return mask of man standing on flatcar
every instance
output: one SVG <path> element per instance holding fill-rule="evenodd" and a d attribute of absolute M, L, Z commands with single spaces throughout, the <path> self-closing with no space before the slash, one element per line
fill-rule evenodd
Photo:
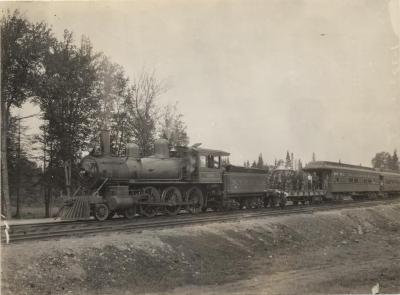
<path fill-rule="evenodd" d="M 311 174 L 310 173 L 307 177 L 307 180 L 308 190 L 311 190 L 312 188 L 313 182 L 313 178 Z"/>

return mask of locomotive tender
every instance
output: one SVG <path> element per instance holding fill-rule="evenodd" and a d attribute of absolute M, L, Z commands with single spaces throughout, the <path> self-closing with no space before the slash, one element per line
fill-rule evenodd
<path fill-rule="evenodd" d="M 109 132 L 102 132 L 103 151 L 101 155 L 89 155 L 82 159 L 80 173 L 81 182 L 94 192 L 89 198 L 90 210 L 97 220 L 104 220 L 112 216 L 116 213 L 122 214 L 128 218 L 133 218 L 137 213 L 149 217 L 155 216 L 159 212 L 175 215 L 183 208 L 194 214 L 209 208 L 216 210 L 223 208 L 254 207 L 264 206 L 270 204 L 274 206 L 279 204 L 284 207 L 284 198 L 278 194 L 271 194 L 267 189 L 266 183 L 267 177 L 267 171 L 260 169 L 237 167 L 230 165 L 223 167 L 223 158 L 230 154 L 221 150 L 204 149 L 197 146 L 189 147 L 176 147 L 175 151 L 170 151 L 166 140 L 160 139 L 155 142 L 154 155 L 140 158 L 137 144 L 128 144 L 126 157 L 115 157 L 110 154 Z"/>

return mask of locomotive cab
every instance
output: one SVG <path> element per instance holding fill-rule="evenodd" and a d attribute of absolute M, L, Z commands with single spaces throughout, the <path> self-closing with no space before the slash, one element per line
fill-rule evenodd
<path fill-rule="evenodd" d="M 226 157 L 229 156 L 229 153 L 222 151 L 218 150 L 206 149 L 197 149 L 197 155 L 198 177 L 198 181 L 201 183 L 222 183 L 222 176 L 224 169 L 222 166 L 222 157 Z"/>

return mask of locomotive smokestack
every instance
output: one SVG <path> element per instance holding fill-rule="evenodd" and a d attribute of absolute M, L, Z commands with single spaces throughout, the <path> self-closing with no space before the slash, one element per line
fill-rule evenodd
<path fill-rule="evenodd" d="M 105 157 L 106 156 L 110 155 L 110 131 L 108 130 L 102 130 L 101 133 L 101 143 L 102 153 Z"/>

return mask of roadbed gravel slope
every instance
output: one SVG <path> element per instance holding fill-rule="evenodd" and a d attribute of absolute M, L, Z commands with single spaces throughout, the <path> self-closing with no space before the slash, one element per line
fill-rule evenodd
<path fill-rule="evenodd" d="M 262 218 L 238 222 L 220 223 L 132 233 L 116 233 L 77 238 L 68 238 L 51 241 L 39 241 L 2 247 L 2 294 L 216 294 L 294 294 L 317 293 L 371 293 L 371 288 L 378 283 L 383 293 L 400 293 L 400 202 L 389 205 L 381 205 L 369 208 L 346 209 L 308 214 Z"/>

